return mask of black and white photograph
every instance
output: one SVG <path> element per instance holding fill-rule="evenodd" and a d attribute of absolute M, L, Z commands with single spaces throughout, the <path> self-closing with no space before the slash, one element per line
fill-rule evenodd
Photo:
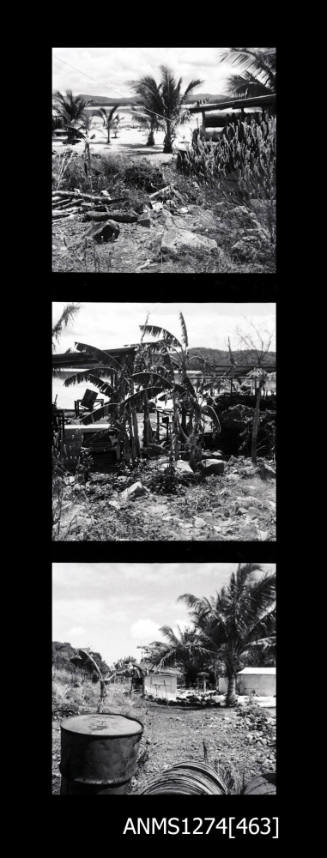
<path fill-rule="evenodd" d="M 275 325 L 276 305 L 272 303 L 138 303 L 52 302 L 52 458 L 53 542 L 187 541 L 198 540 L 203 542 L 238 541 L 270 542 L 276 540 L 276 354 Z"/>
<path fill-rule="evenodd" d="M 206 795 L 273 795 L 276 791 L 276 567 L 270 563 L 155 563 L 57 563 L 53 564 L 52 691 L 52 791 L 54 795 L 146 795 L 169 794 Z"/>
<path fill-rule="evenodd" d="M 90 47 L 57 47 L 52 49 L 52 272 L 173 274 L 178 273 L 275 273 L 276 263 L 276 49 L 272 47 Z"/>

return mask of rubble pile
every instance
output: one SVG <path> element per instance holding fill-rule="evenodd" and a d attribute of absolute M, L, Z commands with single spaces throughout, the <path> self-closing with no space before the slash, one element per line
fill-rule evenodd
<path fill-rule="evenodd" d="M 98 243 L 116 242 L 120 234 L 120 224 L 133 224 L 147 230 L 156 225 L 162 227 L 160 254 L 176 257 L 182 252 L 193 251 L 218 251 L 216 240 L 203 234 L 215 228 L 215 219 L 211 213 L 204 210 L 198 211 L 198 207 L 193 205 L 185 205 L 184 196 L 171 184 L 152 193 L 143 194 L 144 203 L 131 203 L 127 194 L 112 198 L 107 190 L 103 190 L 96 194 L 84 193 L 77 189 L 70 191 L 53 190 L 52 199 L 52 221 L 77 218 L 89 224 L 84 234 Z"/>

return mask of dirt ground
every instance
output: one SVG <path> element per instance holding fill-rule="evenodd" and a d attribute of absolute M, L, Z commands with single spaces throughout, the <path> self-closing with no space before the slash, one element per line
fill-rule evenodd
<path fill-rule="evenodd" d="M 77 541 L 141 541 L 220 541 L 224 540 L 251 541 L 270 541 L 276 539 L 276 484 L 274 478 L 267 478 L 262 465 L 254 466 L 250 460 L 242 457 L 232 457 L 225 464 L 224 475 L 212 475 L 195 484 L 182 485 L 177 494 L 170 495 L 158 494 L 150 490 L 132 500 L 125 500 L 121 494 L 125 488 L 140 480 L 144 486 L 151 485 L 154 463 L 146 462 L 136 471 L 131 471 L 119 476 L 112 474 L 93 474 L 86 484 L 82 485 L 73 477 L 68 477 L 64 486 L 60 526 L 56 528 L 53 536 L 54 540 Z"/>
<path fill-rule="evenodd" d="M 187 710 L 158 705 L 138 698 L 135 694 L 131 699 L 131 706 L 122 710 L 122 714 L 133 715 L 144 723 L 144 732 L 140 747 L 136 772 L 130 786 L 130 793 L 139 794 L 151 779 L 172 765 L 190 759 L 200 761 L 204 759 L 204 741 L 206 749 L 208 763 L 218 768 L 222 777 L 228 779 L 232 792 L 239 792 L 242 787 L 250 778 L 265 772 L 274 772 L 276 767 L 275 748 L 275 710 L 261 710 L 259 716 L 254 716 L 240 709 L 219 709 Z M 60 721 L 56 719 L 53 723 L 53 774 L 52 789 L 54 794 L 59 794 L 60 784 L 59 764 L 60 760 Z"/>

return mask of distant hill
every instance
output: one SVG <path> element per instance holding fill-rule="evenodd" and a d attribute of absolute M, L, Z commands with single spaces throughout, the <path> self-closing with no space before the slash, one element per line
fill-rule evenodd
<path fill-rule="evenodd" d="M 201 360 L 197 360 L 196 355 L 198 355 L 212 366 L 219 365 L 230 367 L 230 358 L 229 351 L 203 347 L 189 348 L 190 365 L 193 370 L 202 369 L 202 364 Z M 257 361 L 255 352 L 252 350 L 233 350 L 233 356 L 237 364 L 244 366 L 256 365 Z M 276 363 L 276 352 L 271 352 L 265 357 L 264 364 L 273 365 Z"/>
<path fill-rule="evenodd" d="M 54 668 L 67 670 L 73 673 L 76 671 L 76 666 L 71 661 L 71 659 L 78 656 L 78 648 L 74 648 L 69 642 L 62 643 L 56 641 L 52 643 L 52 663 Z M 109 670 L 109 667 L 101 657 L 100 653 L 94 652 L 90 650 L 90 653 L 99 667 L 102 673 L 106 674 Z M 90 666 L 90 675 L 93 672 L 91 664 Z"/>
<path fill-rule="evenodd" d="M 132 93 L 130 97 L 120 98 L 90 95 L 83 93 L 78 94 L 90 104 L 108 106 L 117 104 L 123 106 L 129 104 L 137 104 L 138 100 Z M 214 102 L 223 101 L 229 96 L 220 94 L 220 95 L 199 92 L 187 97 L 186 102 L 194 104 L 198 101 Z"/>

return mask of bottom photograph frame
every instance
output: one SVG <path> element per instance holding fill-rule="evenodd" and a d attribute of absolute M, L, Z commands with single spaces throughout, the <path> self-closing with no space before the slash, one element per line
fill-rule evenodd
<path fill-rule="evenodd" d="M 121 795 L 134 810 L 141 801 L 144 810 L 153 805 L 152 796 L 183 796 L 221 796 L 224 805 L 247 795 L 277 796 L 276 734 L 276 565 L 272 563 L 209 563 L 205 562 L 103 563 L 74 562 L 52 564 L 52 642 L 53 663 L 52 700 L 52 795 Z"/>

